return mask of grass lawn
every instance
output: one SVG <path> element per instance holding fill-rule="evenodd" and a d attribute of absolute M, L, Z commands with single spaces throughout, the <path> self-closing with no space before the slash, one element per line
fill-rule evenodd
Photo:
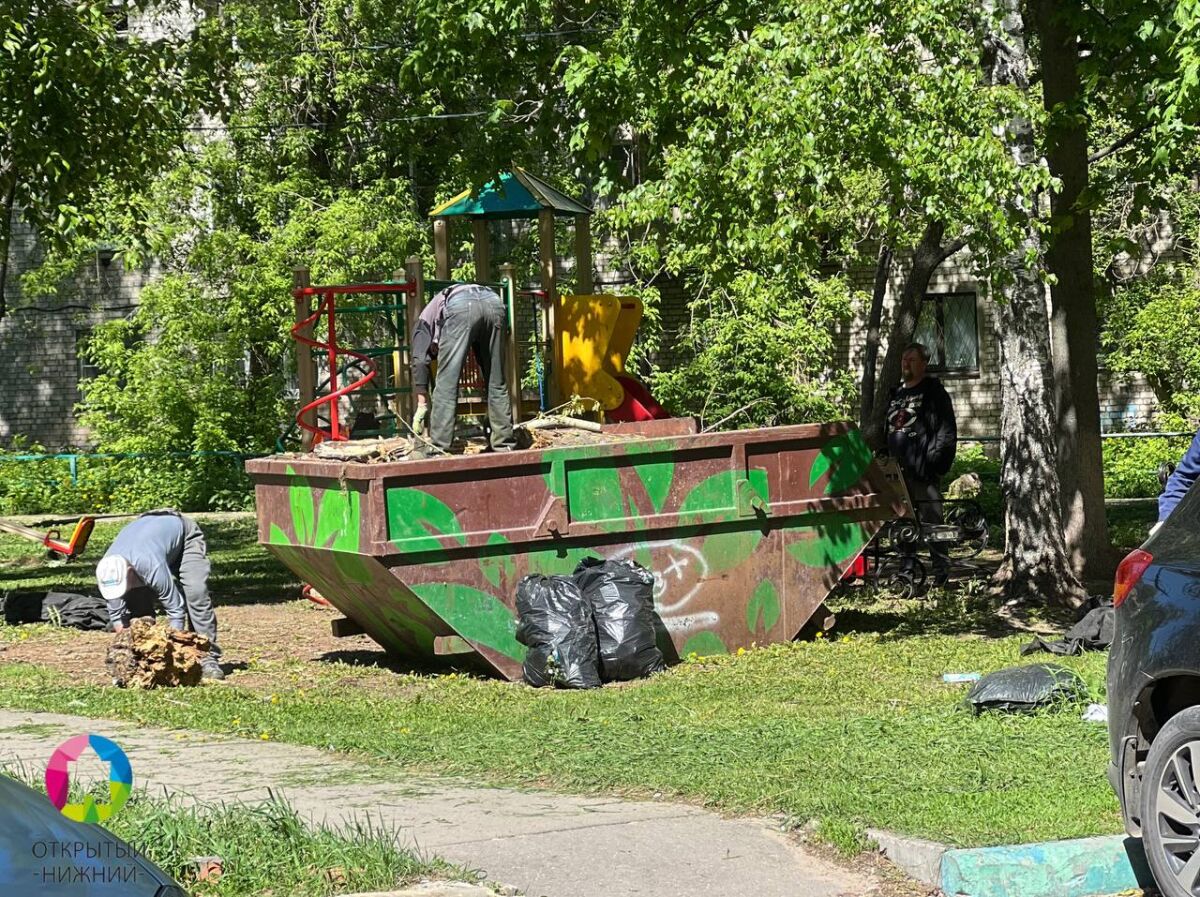
<path fill-rule="evenodd" d="M 271 894 L 319 897 L 359 892 L 391 890 L 424 878 L 469 880 L 473 877 L 466 871 L 438 859 L 424 859 L 397 846 L 397 832 L 365 825 L 336 829 L 303 821 L 285 802 L 275 801 L 254 805 L 218 805 L 153 798 L 140 791 L 103 826 L 133 846 L 198 897 L 258 897 Z M 218 856 L 223 860 L 222 875 L 197 881 L 194 857 Z M 107 785 L 97 789 L 96 799 L 107 799 Z M 40 783 L 27 782 L 40 790 Z"/>
<path fill-rule="evenodd" d="M 814 819 L 844 844 L 867 825 L 965 845 L 1009 843 L 1119 832 L 1117 805 L 1103 776 L 1107 758 L 1105 726 L 1081 722 L 1082 706 L 1067 706 L 1029 717 L 993 714 L 976 717 L 960 706 L 967 686 L 942 683 L 943 672 L 989 671 L 1041 658 L 1020 659 L 1018 649 L 1030 636 L 999 632 L 992 607 L 977 590 L 906 602 L 858 597 L 838 607 L 839 627 L 830 636 L 681 665 L 648 681 L 586 693 L 543 691 L 495 681 L 396 672 L 380 665 L 278 658 L 252 667 L 245 686 L 236 672 L 226 683 L 170 692 L 137 692 L 73 684 L 45 666 L 0 664 L 0 706 L 109 717 L 298 743 L 375 757 L 398 770 L 456 773 L 497 783 L 685 799 L 736 813 L 782 813 L 798 824 Z M 216 578 L 243 579 L 253 595 L 294 594 L 294 579 L 236 538 L 252 538 L 252 526 L 240 524 L 210 531 Z M 1105 654 L 1060 660 L 1083 675 L 1093 701 L 1104 703 Z M 10 560 L 0 575 L 22 584 L 63 579 L 26 567 L 23 580 Z M 316 625 L 293 613 L 290 625 Z M 65 637 L 46 637 L 49 652 Z M 14 557 L 12 546 L 2 545 L 0 557 Z"/>

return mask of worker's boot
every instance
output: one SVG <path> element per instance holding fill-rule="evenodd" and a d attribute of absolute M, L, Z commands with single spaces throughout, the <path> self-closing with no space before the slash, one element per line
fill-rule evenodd
<path fill-rule="evenodd" d="M 202 679 L 221 680 L 225 679 L 225 674 L 216 660 L 210 656 L 206 656 L 201 659 Z"/>

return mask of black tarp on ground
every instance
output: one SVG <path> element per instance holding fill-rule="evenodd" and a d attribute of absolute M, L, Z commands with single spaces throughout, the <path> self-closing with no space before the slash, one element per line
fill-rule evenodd
<path fill-rule="evenodd" d="M 105 601 L 99 596 L 50 591 L 42 592 L 9 593 L 0 597 L 0 605 L 6 622 L 10 625 L 43 622 L 85 630 L 105 630 L 109 628 L 109 618 Z"/>
<path fill-rule="evenodd" d="M 1052 654 L 1065 656 L 1082 654 L 1086 650 L 1106 650 L 1110 648 L 1114 638 L 1115 612 L 1110 600 L 1097 601 L 1093 600 L 1093 605 L 1080 620 L 1065 633 L 1061 639 L 1049 642 L 1037 636 L 1031 642 L 1021 648 L 1020 653 L 1024 656 L 1040 651 L 1045 651 Z"/>
<path fill-rule="evenodd" d="M 977 714 L 987 710 L 1014 712 L 1030 712 L 1038 708 L 1060 702 L 1080 700 L 1086 696 L 1086 686 L 1077 674 L 1060 666 L 1049 664 L 1032 664 L 1024 666 L 1010 667 L 986 675 L 973 686 L 967 695 L 966 702 Z"/>

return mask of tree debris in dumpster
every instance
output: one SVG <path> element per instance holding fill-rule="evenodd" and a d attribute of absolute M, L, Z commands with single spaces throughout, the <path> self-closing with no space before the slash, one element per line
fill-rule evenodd
<path fill-rule="evenodd" d="M 633 434 L 604 432 L 598 424 L 570 419 L 543 418 L 517 425 L 514 431 L 519 449 L 541 450 L 550 448 L 626 442 L 640 438 Z M 437 458 L 441 453 L 425 438 L 393 437 L 342 441 L 328 441 L 317 443 L 311 455 L 330 461 L 365 463 L 387 463 L 408 460 L 412 455 L 415 442 L 419 443 L 429 458 Z M 470 432 L 455 440 L 448 455 L 474 455 L 486 452 L 489 447 L 487 437 L 481 432 Z M 293 453 L 282 457 L 311 457 L 307 455 Z"/>

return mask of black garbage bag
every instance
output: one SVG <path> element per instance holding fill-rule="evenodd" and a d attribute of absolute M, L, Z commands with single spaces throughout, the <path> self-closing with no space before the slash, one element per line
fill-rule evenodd
<path fill-rule="evenodd" d="M 1086 686 L 1077 674 L 1065 668 L 1049 664 L 1034 664 L 1003 669 L 984 676 L 971 689 L 966 698 L 967 703 L 977 714 L 987 710 L 997 710 L 1009 712 L 1030 712 L 1040 707 L 1055 703 L 1083 699 L 1086 695 Z"/>
<path fill-rule="evenodd" d="M 1044 651 L 1058 655 L 1074 655 L 1081 654 L 1086 650 L 1106 650 L 1111 647 L 1114 638 L 1115 612 L 1110 599 L 1093 607 L 1058 640 L 1048 642 L 1037 637 L 1020 649 L 1023 656 L 1040 651 Z"/>
<path fill-rule="evenodd" d="M 656 642 L 653 596 L 654 577 L 652 573 L 632 560 L 616 559 L 585 558 L 574 571 L 574 578 L 591 606 L 597 631 L 601 677 L 606 681 L 622 681 L 640 678 L 665 669 L 665 662 Z"/>
<path fill-rule="evenodd" d="M 85 630 L 105 630 L 110 626 L 106 603 L 100 596 L 50 591 L 10 593 L 0 597 L 0 606 L 6 623 L 13 625 L 42 622 L 50 622 L 57 625 Z"/>
<path fill-rule="evenodd" d="M 534 687 L 554 686 L 579 689 L 600 687 L 597 640 L 591 607 L 572 577 L 535 575 L 525 576 L 518 584 L 516 604 L 518 615 L 517 640 L 529 648 L 523 668 L 524 680 Z"/>

